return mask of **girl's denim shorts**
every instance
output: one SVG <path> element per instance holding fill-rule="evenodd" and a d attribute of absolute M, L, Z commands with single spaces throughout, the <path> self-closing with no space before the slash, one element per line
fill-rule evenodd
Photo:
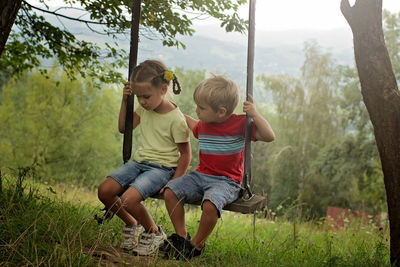
<path fill-rule="evenodd" d="M 125 190 L 132 186 L 139 191 L 142 196 L 143 200 L 159 192 L 167 183 L 173 176 L 175 172 L 176 168 L 172 167 L 168 167 L 157 163 L 141 162 L 131 161 L 126 163 L 107 176 L 112 178 L 118 182 Z"/>

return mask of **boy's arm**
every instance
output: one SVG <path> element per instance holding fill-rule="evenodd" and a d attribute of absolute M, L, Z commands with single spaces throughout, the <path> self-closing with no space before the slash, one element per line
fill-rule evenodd
<path fill-rule="evenodd" d="M 193 129 L 197 123 L 199 121 L 197 120 L 196 120 L 188 115 L 184 114 L 186 121 L 187 124 L 190 130 L 193 131 Z"/>
<path fill-rule="evenodd" d="M 125 129 L 126 109 L 127 98 L 132 94 L 132 91 L 129 82 L 126 82 L 123 91 L 123 98 L 121 104 L 119 115 L 118 126 L 120 133 L 124 133 Z M 134 112 L 133 121 L 134 121 L 133 128 L 134 130 L 136 127 L 140 122 L 140 117 L 136 114 L 138 113 Z"/>
<path fill-rule="evenodd" d="M 255 134 L 255 138 L 258 140 L 266 142 L 270 142 L 274 140 L 275 139 L 275 135 L 270 125 L 267 120 L 262 117 L 260 113 L 256 110 L 253 99 L 251 95 L 249 95 L 249 101 L 244 102 L 243 111 L 247 113 L 253 120 L 255 124 L 257 129 Z"/>

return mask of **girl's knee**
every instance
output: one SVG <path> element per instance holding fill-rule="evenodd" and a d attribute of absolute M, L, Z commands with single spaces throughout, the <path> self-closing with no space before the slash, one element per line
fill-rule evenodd
<path fill-rule="evenodd" d="M 124 205 L 129 206 L 135 206 L 139 204 L 143 199 L 141 194 L 135 189 L 134 190 L 131 186 L 121 197 L 121 200 Z"/>
<path fill-rule="evenodd" d="M 104 199 L 106 201 L 110 198 L 112 198 L 118 195 L 122 190 L 122 188 L 120 184 L 113 180 L 109 177 L 105 180 L 99 185 L 98 190 L 98 197 L 103 203 Z"/>
<path fill-rule="evenodd" d="M 111 193 L 109 189 L 104 182 L 103 183 L 99 185 L 98 190 L 98 196 L 99 200 L 103 201 L 107 199 L 111 196 Z"/>

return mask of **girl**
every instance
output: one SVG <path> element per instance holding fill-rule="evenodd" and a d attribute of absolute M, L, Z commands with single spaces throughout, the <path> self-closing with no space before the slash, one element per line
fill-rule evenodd
<path fill-rule="evenodd" d="M 180 85 L 176 77 L 162 62 L 154 60 L 146 60 L 134 69 L 129 82 L 125 83 L 119 118 L 119 130 L 122 134 L 125 129 L 126 103 L 128 96 L 134 93 L 137 97 L 140 105 L 135 111 L 133 129 L 140 124 L 140 130 L 142 145 L 134 155 L 134 160 L 125 164 L 109 175 L 100 185 L 98 189 L 98 197 L 105 205 L 109 209 L 125 222 L 123 233 L 124 240 L 121 247 L 126 250 L 133 250 L 134 254 L 141 255 L 150 255 L 156 252 L 160 244 L 165 240 L 166 236 L 161 227 L 156 225 L 153 219 L 147 210 L 140 202 L 160 191 L 168 181 L 182 176 L 187 170 L 191 157 L 188 128 L 183 114 L 175 104 L 166 99 L 170 81 L 172 80 L 174 93 L 179 95 Z M 142 234 L 141 239 L 138 243 L 138 238 Z M 122 197 L 117 196 L 123 192 Z"/>

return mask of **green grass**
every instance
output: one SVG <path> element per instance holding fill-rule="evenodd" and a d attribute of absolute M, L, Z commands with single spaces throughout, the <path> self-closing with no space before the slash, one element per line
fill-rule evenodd
<path fill-rule="evenodd" d="M 35 183 L 31 181 L 20 183 L 13 177 L 7 177 L 3 183 L 3 190 L 0 196 L 0 266 L 98 266 L 100 258 L 94 256 L 95 247 L 117 247 L 121 241 L 120 233 L 123 224 L 118 218 L 114 218 L 109 222 L 99 226 L 93 218 L 101 206 L 94 192 L 82 189 L 70 188 L 64 185 Z M 354 223 L 344 230 L 330 231 L 330 226 L 323 222 L 289 222 L 279 218 L 272 221 L 257 217 L 255 232 L 253 232 L 253 216 L 225 212 L 208 240 L 205 255 L 189 262 L 166 261 L 160 257 L 148 258 L 133 257 L 126 265 L 153 266 L 321 266 L 389 266 L 388 230 L 386 226 L 379 228 L 372 224 L 366 225 Z M 158 224 L 162 224 L 169 235 L 173 230 L 162 201 L 150 199 L 146 203 Z M 196 231 L 200 214 L 199 208 L 187 208 L 188 231 L 193 235 Z"/>

